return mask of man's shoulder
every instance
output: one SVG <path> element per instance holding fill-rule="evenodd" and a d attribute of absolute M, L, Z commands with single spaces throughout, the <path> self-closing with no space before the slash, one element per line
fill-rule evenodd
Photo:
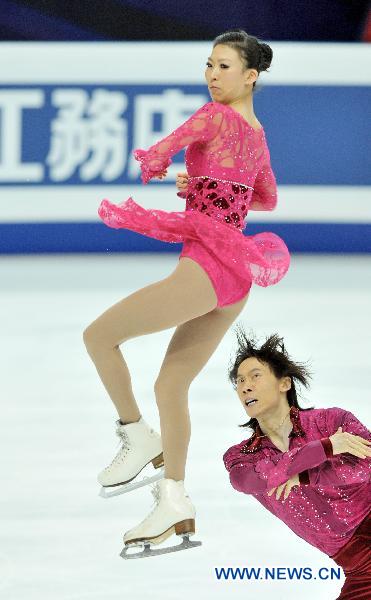
<path fill-rule="evenodd" d="M 337 407 L 322 408 L 300 409 L 300 417 L 306 417 L 313 418 L 320 417 L 324 415 L 342 415 L 348 412 L 347 410 L 336 406 Z"/>
<path fill-rule="evenodd" d="M 225 452 L 223 456 L 225 456 L 232 453 L 239 452 L 242 447 L 247 443 L 251 441 L 251 440 L 254 436 L 254 433 L 251 433 L 253 434 L 249 437 L 229 447 Z"/>
<path fill-rule="evenodd" d="M 300 410 L 300 419 L 303 426 L 313 423 L 317 424 L 318 427 L 325 430 L 332 427 L 335 423 L 341 422 L 344 417 L 349 411 L 339 407 L 335 406 L 336 407 L 322 408 L 316 408 L 304 410 Z"/>
<path fill-rule="evenodd" d="M 238 443 L 233 445 L 226 450 L 223 455 L 223 461 L 227 470 L 230 470 L 231 464 L 238 458 L 242 459 L 242 457 L 246 457 L 241 451 L 244 447 L 249 444 L 254 436 L 254 432 L 249 438 L 245 439 Z"/>

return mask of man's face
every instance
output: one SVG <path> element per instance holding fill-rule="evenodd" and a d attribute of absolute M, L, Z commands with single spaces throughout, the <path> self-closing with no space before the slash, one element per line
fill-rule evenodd
<path fill-rule="evenodd" d="M 277 379 L 267 363 L 260 362 L 257 358 L 252 357 L 244 360 L 239 366 L 237 373 L 237 393 L 242 405 L 250 419 L 253 417 L 259 419 L 259 417 L 265 418 L 271 414 L 274 414 L 282 402 L 286 400 L 286 393 L 291 386 L 291 381 L 290 377 L 285 377 Z M 253 402 L 249 401 L 256 400 Z"/>

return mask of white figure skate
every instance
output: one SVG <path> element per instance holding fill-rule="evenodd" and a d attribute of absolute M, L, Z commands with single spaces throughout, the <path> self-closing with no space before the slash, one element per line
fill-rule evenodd
<path fill-rule="evenodd" d="M 201 545 L 201 541 L 190 541 L 189 536 L 195 533 L 195 509 L 184 488 L 184 482 L 165 478 L 154 485 L 152 491 L 155 501 L 155 506 L 146 518 L 136 527 L 126 532 L 124 536 L 124 547 L 120 555 L 125 559 L 140 558 L 159 555 L 195 547 Z M 152 550 L 150 544 L 159 544 L 174 533 L 183 537 L 183 541 L 178 545 Z M 144 547 L 143 552 L 130 553 L 129 549 L 140 546 Z"/>
<path fill-rule="evenodd" d="M 98 481 L 102 486 L 99 495 L 104 498 L 108 498 L 128 492 L 158 480 L 164 476 L 162 447 L 161 438 L 159 434 L 149 427 L 142 417 L 138 420 L 140 421 L 123 425 L 118 419 L 116 422 L 116 433 L 120 439 L 121 448 L 109 466 L 99 473 L 98 477 Z M 153 466 L 158 472 L 151 476 L 145 476 L 141 479 L 136 477 L 151 461 Z M 111 491 L 107 491 L 107 488 L 117 488 Z"/>

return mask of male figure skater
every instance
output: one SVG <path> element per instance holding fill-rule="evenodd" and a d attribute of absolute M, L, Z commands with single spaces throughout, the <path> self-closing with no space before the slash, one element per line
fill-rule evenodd
<path fill-rule="evenodd" d="M 283 339 L 276 334 L 270 336 L 260 348 L 241 331 L 237 332 L 239 347 L 234 363 L 229 372 L 229 377 L 250 420 L 242 426 L 253 429 L 253 436 L 227 449 L 223 458 L 232 486 L 238 491 L 252 495 L 273 514 L 283 521 L 299 536 L 328 555 L 343 568 L 346 578 L 338 600 L 371 600 L 371 496 L 370 492 L 371 452 L 370 432 L 351 412 L 337 407 L 325 409 L 304 409 L 299 406 L 295 386 L 298 381 L 307 388 L 310 374 L 303 364 L 292 361 L 285 349 Z"/>

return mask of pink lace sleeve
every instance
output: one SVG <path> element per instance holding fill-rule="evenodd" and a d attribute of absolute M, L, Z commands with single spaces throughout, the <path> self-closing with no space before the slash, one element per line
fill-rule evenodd
<path fill-rule="evenodd" d="M 141 162 L 142 177 L 142 181 L 145 185 L 153 176 L 167 168 L 172 162 L 170 157 L 176 154 L 183 148 L 196 141 L 207 141 L 215 137 L 222 123 L 223 113 L 217 108 L 213 102 L 208 102 L 199 109 L 185 122 L 168 136 L 155 144 L 147 150 L 139 149 L 134 150 L 134 155 L 135 159 Z"/>
<path fill-rule="evenodd" d="M 277 189 L 275 176 L 272 170 L 269 159 L 258 173 L 254 185 L 254 189 L 251 201 L 249 205 L 249 210 L 264 211 L 271 211 L 277 206 Z"/>

